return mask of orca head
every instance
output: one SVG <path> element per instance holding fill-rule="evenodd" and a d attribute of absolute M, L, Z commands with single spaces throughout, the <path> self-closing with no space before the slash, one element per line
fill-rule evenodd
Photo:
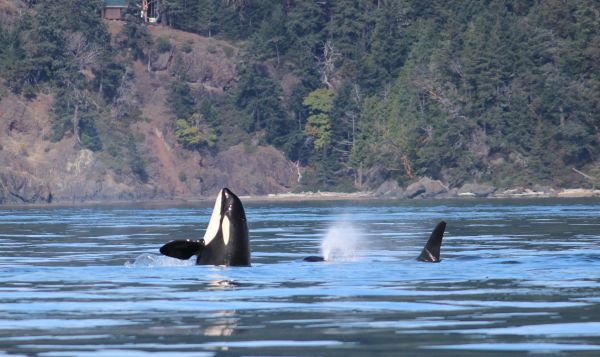
<path fill-rule="evenodd" d="M 244 208 L 240 199 L 232 192 L 227 188 L 223 188 L 221 192 L 223 196 L 222 201 L 222 213 L 225 219 L 229 221 L 230 225 L 232 225 L 236 228 L 248 230 L 246 217 Z"/>
<path fill-rule="evenodd" d="M 200 240 L 178 240 L 167 243 L 159 249 L 162 254 L 179 259 L 188 259 L 193 256 L 197 255 L 196 264 L 201 265 L 219 265 L 250 266 L 249 233 L 244 208 L 239 198 L 227 188 L 223 188 L 218 193 L 204 238 Z"/>

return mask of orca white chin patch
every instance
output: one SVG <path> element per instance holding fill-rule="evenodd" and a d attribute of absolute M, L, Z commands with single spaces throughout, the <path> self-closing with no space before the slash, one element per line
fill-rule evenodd
<path fill-rule="evenodd" d="M 224 215 L 221 226 L 222 235 L 225 245 L 227 245 L 229 241 L 230 235 L 230 222 L 228 217 Z"/>
<path fill-rule="evenodd" d="M 204 241 L 207 246 L 214 238 L 215 238 L 219 231 L 221 224 L 221 218 L 222 198 L 223 190 L 220 190 L 217 196 L 215 203 L 210 220 L 206 231 L 204 237 Z"/>

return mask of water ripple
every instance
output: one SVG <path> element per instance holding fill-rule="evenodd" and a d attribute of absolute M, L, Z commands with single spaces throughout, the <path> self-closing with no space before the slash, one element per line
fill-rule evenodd
<path fill-rule="evenodd" d="M 597 353 L 600 333 L 600 202 L 596 200 L 470 200 L 466 201 L 414 201 L 279 203 L 250 203 L 246 205 L 252 245 L 252 267 L 195 266 L 194 260 L 183 261 L 159 255 L 159 246 L 172 239 L 201 238 L 213 208 L 208 204 L 196 207 L 105 206 L 77 208 L 0 209 L 0 350 L 11 355 L 71 356 L 222 355 L 363 355 L 376 352 L 385 355 L 437 355 L 440 351 L 477 354 L 496 351 Z M 440 264 L 424 264 L 415 260 L 435 224 L 444 218 L 448 223 Z M 302 262 L 304 256 L 320 254 L 330 258 L 324 263 Z"/>

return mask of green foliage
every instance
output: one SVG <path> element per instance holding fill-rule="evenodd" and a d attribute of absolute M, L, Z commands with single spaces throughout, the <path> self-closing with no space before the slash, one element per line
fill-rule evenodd
<path fill-rule="evenodd" d="M 6 84 L 13 92 L 18 93 L 24 92 L 28 96 L 33 96 L 33 87 L 30 82 L 23 81 L 25 68 L 22 64 L 25 59 L 26 54 L 25 50 L 22 46 L 22 37 L 20 29 L 16 28 L 11 30 L 5 29 L 0 24 L 0 76 L 6 80 Z"/>
<path fill-rule="evenodd" d="M 187 180 L 187 176 L 185 172 L 181 171 L 180 170 L 178 177 L 181 183 L 182 182 L 186 182 Z"/>
<path fill-rule="evenodd" d="M 331 128 L 329 114 L 331 110 L 333 101 L 334 93 L 328 89 L 317 89 L 304 98 L 303 103 L 310 111 L 305 128 L 305 133 L 314 139 L 313 145 L 317 151 L 325 150 L 329 144 L 331 139 Z"/>
<path fill-rule="evenodd" d="M 169 39 L 165 37 L 162 36 L 157 38 L 154 45 L 155 45 L 156 49 L 159 53 L 165 53 L 170 51 L 172 47 L 172 46 Z"/>
<path fill-rule="evenodd" d="M 68 133 L 76 137 L 74 139 L 81 143 L 81 147 L 94 151 L 100 151 L 102 148 L 102 143 L 96 128 L 96 120 L 99 114 L 91 99 L 84 94 L 80 94 L 75 91 L 71 91 L 67 89 L 59 91 L 52 108 L 53 117 L 50 141 L 59 141 Z"/>
<path fill-rule="evenodd" d="M 174 81 L 169 87 L 167 98 L 167 102 L 171 111 L 175 116 L 177 118 L 187 118 L 191 117 L 194 112 L 196 103 L 189 86 L 187 83 L 180 81 Z"/>
<path fill-rule="evenodd" d="M 370 38 L 366 50 L 357 54 L 360 58 L 357 68 L 356 77 L 362 88 L 370 94 L 374 94 L 385 85 L 390 83 L 398 74 L 398 72 L 406 59 L 409 41 L 407 41 L 406 26 L 408 19 L 408 15 L 409 7 L 407 3 L 395 1 L 384 1 L 373 13 L 374 22 L 373 29 L 369 33 Z"/>
<path fill-rule="evenodd" d="M 185 41 L 181 46 L 181 51 L 183 51 L 185 53 L 191 53 L 193 49 L 192 44 L 193 43 L 189 41 Z"/>
<path fill-rule="evenodd" d="M 223 46 L 223 52 L 227 58 L 232 58 L 234 54 L 234 48 L 233 48 L 229 46 Z"/>
<path fill-rule="evenodd" d="M 252 50 L 255 51 L 255 57 L 262 59 L 266 59 L 275 57 L 279 62 L 281 55 L 287 50 L 288 38 L 286 24 L 286 18 L 282 6 L 275 6 L 271 13 L 270 18 L 263 20 L 260 27 L 256 33 L 254 34 Z"/>
<path fill-rule="evenodd" d="M 303 99 L 303 104 L 308 107 L 311 113 L 319 113 L 317 112 L 325 113 L 329 113 L 331 110 L 334 96 L 334 92 L 330 89 L 319 88 L 315 90 L 308 94 L 309 95 Z"/>
<path fill-rule="evenodd" d="M 331 136 L 330 131 L 331 127 L 329 121 L 329 115 L 322 113 L 317 113 L 309 116 L 305 128 L 305 133 L 314 139 L 314 146 L 316 150 L 325 150 L 330 142 Z"/>
<path fill-rule="evenodd" d="M 110 36 L 103 21 L 99 15 L 103 2 L 99 0 L 57 0 L 55 1 L 33 2 L 21 19 L 9 29 L 0 27 L 0 76 L 14 93 L 24 95 L 29 98 L 34 97 L 40 89 L 53 95 L 53 102 L 51 108 L 51 131 L 46 137 L 52 141 L 71 140 L 79 147 L 95 151 L 118 173 L 124 173 L 123 169 L 128 167 L 143 182 L 149 179 L 143 160 L 132 137 L 128 138 L 129 124 L 139 117 L 140 110 L 132 99 L 131 72 L 126 73 L 127 64 L 121 58 L 117 59 Z M 127 23 L 120 43 L 124 50 L 132 52 L 134 58 L 141 58 L 150 37 L 137 16 L 136 2 L 132 2 L 129 16 L 132 21 Z M 111 110 L 113 105 L 119 109 L 116 115 Z"/>
<path fill-rule="evenodd" d="M 141 9 L 140 10 L 141 5 L 135 0 L 130 0 L 125 15 L 125 25 L 119 35 L 119 44 L 122 49 L 128 51 L 134 60 L 140 60 L 145 58 L 147 50 L 149 49 L 152 44 L 152 39 L 148 30 L 144 24 L 143 19 L 139 16 Z"/>
<path fill-rule="evenodd" d="M 256 31 L 259 26 L 276 3 L 269 0 L 237 1 L 205 0 L 162 0 L 161 5 L 161 11 L 162 21 L 175 28 L 198 33 L 210 37 L 217 35 L 225 35 L 230 38 L 241 39 L 246 38 Z"/>
<path fill-rule="evenodd" d="M 291 159 L 309 167 L 302 184 L 308 189 L 349 189 L 350 185 L 372 184 L 390 178 L 404 183 L 419 175 L 427 175 L 454 186 L 470 181 L 489 181 L 498 185 L 561 184 L 571 181 L 572 167 L 594 173 L 600 165 L 600 7 L 593 1 L 528 1 L 506 0 L 482 1 L 282 1 L 160 0 L 161 21 L 167 26 L 234 41 L 242 56 L 235 86 L 223 96 L 203 95 L 201 90 L 191 91 L 182 55 L 176 54 L 170 71 L 178 79 L 169 85 L 167 102 L 174 120 L 172 127 L 181 145 L 193 150 L 217 150 L 256 138 L 281 149 Z M 124 134 L 141 113 L 126 60 L 144 60 L 152 46 L 150 34 L 139 16 L 139 1 L 129 1 L 126 24 L 115 42 L 121 50 L 118 58 L 99 13 L 101 0 L 30 1 L 31 7 L 16 25 L 0 26 L 0 76 L 9 90 L 31 98 L 42 88 L 54 94 L 52 140 L 78 137 L 83 147 L 101 151 L 117 167 L 129 167 L 141 181 L 149 179 L 139 151 Z M 232 59 L 236 50 L 216 41 L 208 50 Z M 158 38 L 155 47 L 159 52 L 172 49 L 168 38 Z M 193 46 L 184 42 L 180 51 L 190 53 Z M 93 48 L 93 61 L 86 61 Z"/>
<path fill-rule="evenodd" d="M 94 151 L 98 151 L 102 150 L 102 143 L 97 131 L 94 116 L 90 115 L 84 115 L 79 121 L 79 130 L 81 143 L 82 147 Z"/>
<path fill-rule="evenodd" d="M 201 123 L 202 119 L 199 114 L 194 114 L 189 120 L 181 119 L 177 120 L 175 133 L 178 140 L 185 147 L 189 149 L 198 149 L 204 146 L 211 147 L 214 145 L 217 138 L 213 131 L 206 125 Z"/>
<path fill-rule="evenodd" d="M 278 84 L 270 77 L 266 67 L 260 64 L 254 64 L 245 69 L 242 74 L 235 98 L 236 106 L 245 113 L 242 123 L 244 127 L 248 132 L 265 130 L 267 142 L 275 145 L 280 146 L 285 142 L 284 138 L 289 132 L 291 123 L 283 106 L 281 89 Z"/>
<path fill-rule="evenodd" d="M 213 130 L 218 134 L 222 130 L 218 110 L 209 100 L 204 99 L 200 103 L 198 107 L 198 112 L 204 119 Z"/>
<path fill-rule="evenodd" d="M 104 24 L 98 14 L 102 5 L 100 0 L 87 1 L 83 0 L 62 0 L 58 1 L 36 3 L 28 14 L 10 31 L 1 31 L 3 46 L 1 64 L 13 91 L 17 93 L 23 92 L 29 97 L 34 96 L 38 86 L 43 83 L 54 82 L 59 86 L 79 75 L 78 71 L 93 64 L 86 62 L 86 58 L 90 58 L 90 54 L 100 57 L 110 51 L 110 37 Z"/>
<path fill-rule="evenodd" d="M 128 153 L 130 158 L 128 164 L 129 167 L 133 173 L 141 182 L 145 183 L 149 181 L 149 176 L 146 170 L 145 162 L 139 151 L 137 147 L 136 141 L 133 135 L 129 133 L 127 141 L 127 147 Z"/>
<path fill-rule="evenodd" d="M 108 58 L 101 62 L 99 67 L 93 70 L 95 76 L 93 86 L 97 91 L 101 93 L 106 101 L 109 102 L 113 101 L 117 96 L 122 80 L 125 75 L 125 67 L 123 64 L 116 61 L 111 58 Z"/>

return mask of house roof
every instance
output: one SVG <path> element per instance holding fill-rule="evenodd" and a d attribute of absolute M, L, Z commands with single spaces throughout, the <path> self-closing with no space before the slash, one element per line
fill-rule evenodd
<path fill-rule="evenodd" d="M 104 0 L 103 3 L 104 3 L 104 7 L 127 7 L 128 3 L 128 1 L 126 0 Z"/>

